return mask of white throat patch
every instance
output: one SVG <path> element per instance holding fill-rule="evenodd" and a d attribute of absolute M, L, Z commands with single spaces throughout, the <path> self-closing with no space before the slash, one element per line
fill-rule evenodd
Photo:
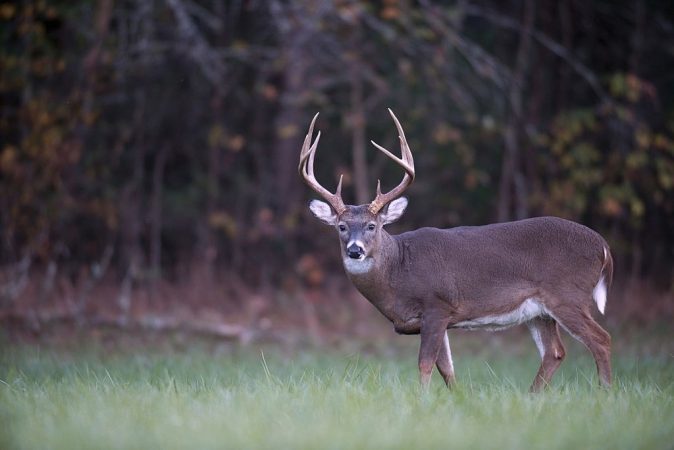
<path fill-rule="evenodd" d="M 351 274 L 363 274 L 367 273 L 371 270 L 374 265 L 374 261 L 372 257 L 368 257 L 361 259 L 353 259 L 346 256 L 343 260 L 343 264 L 346 271 Z"/>

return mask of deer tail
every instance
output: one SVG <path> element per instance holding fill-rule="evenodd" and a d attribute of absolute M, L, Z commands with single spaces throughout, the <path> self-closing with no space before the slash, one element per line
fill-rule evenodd
<path fill-rule="evenodd" d="M 607 298 L 608 291 L 612 283 L 613 273 L 613 259 L 610 250 L 607 245 L 603 245 L 603 263 L 599 279 L 593 290 L 593 297 L 596 303 L 598 309 L 601 314 L 604 314 Z"/>

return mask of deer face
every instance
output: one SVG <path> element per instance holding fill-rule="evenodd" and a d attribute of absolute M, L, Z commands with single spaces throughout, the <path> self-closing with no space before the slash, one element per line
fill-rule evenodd
<path fill-rule="evenodd" d="M 336 228 L 340 240 L 342 256 L 345 263 L 351 265 L 358 261 L 365 262 L 369 259 L 376 259 L 381 238 L 382 227 L 399 219 L 402 215 L 408 203 L 406 197 L 401 197 L 390 202 L 387 206 L 377 213 L 372 213 L 367 205 L 354 206 L 348 205 L 342 214 L 337 214 L 327 203 L 314 199 L 310 204 L 310 210 L 321 221 Z"/>

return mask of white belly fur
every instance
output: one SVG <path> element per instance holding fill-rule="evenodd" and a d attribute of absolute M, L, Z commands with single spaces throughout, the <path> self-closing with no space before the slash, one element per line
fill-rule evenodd
<path fill-rule="evenodd" d="M 520 304 L 520 306 L 510 312 L 498 315 L 489 315 L 475 318 L 470 320 L 459 322 L 453 325 L 452 328 L 479 329 L 486 329 L 492 331 L 500 330 L 525 323 L 536 317 L 546 314 L 546 309 L 537 298 L 528 298 Z"/>

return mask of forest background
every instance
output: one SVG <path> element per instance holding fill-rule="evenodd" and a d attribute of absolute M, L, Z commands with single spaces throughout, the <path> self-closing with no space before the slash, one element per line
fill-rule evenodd
<path fill-rule="evenodd" d="M 385 108 L 391 107 L 402 122 L 415 157 L 417 180 L 408 192 L 410 207 L 393 232 L 424 226 L 474 225 L 554 214 L 581 222 L 605 235 L 616 259 L 615 283 L 606 313 L 612 327 L 664 323 L 674 317 L 674 2 L 665 1 L 540 0 L 474 1 L 166 0 L 45 1 L 0 2 L 0 322 L 6 331 L 40 335 L 56 326 L 105 327 L 187 331 L 241 339 L 269 336 L 283 340 L 308 335 L 319 341 L 346 330 L 364 335 L 386 322 L 355 292 L 342 272 L 335 232 L 311 217 L 306 204 L 313 195 L 297 174 L 299 151 L 311 117 L 320 110 L 317 126 L 323 133 L 316 163 L 317 178 L 330 189 L 343 173 L 347 203 L 369 203 L 379 177 L 386 189 L 399 181 L 402 171 L 368 144 L 369 139 L 397 149 L 397 134 Z"/>

